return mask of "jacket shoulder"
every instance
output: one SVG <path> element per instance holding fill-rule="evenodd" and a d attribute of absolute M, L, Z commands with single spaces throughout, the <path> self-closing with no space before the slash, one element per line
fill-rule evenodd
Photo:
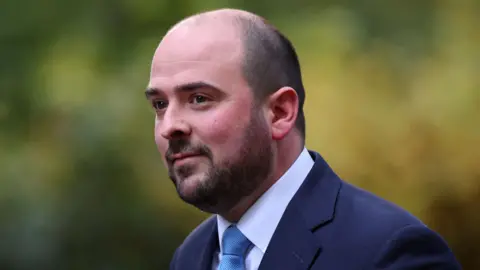
<path fill-rule="evenodd" d="M 343 183 L 341 190 L 340 189 L 337 205 L 338 217 L 356 223 L 357 226 L 364 227 L 365 231 L 372 227 L 372 233 L 378 233 L 385 230 L 390 231 L 409 225 L 424 225 L 422 221 L 403 208 L 370 192 L 342 181 Z"/>
<path fill-rule="evenodd" d="M 359 264 L 357 265 L 367 265 L 376 260 L 385 263 L 384 259 L 384 253 L 391 257 L 401 253 L 392 253 L 392 245 L 403 243 L 405 239 L 409 239 L 407 248 L 411 248 L 410 243 L 422 243 L 426 241 L 430 243 L 437 243 L 443 241 L 440 236 L 426 226 L 423 222 L 401 207 L 378 196 L 365 190 L 342 181 L 343 182 L 338 194 L 335 210 L 335 216 L 331 223 L 318 232 L 326 239 L 326 244 L 330 247 L 324 251 L 330 253 L 332 258 L 342 254 L 350 260 Z M 446 245 L 441 248 L 448 252 Z M 338 261 L 343 261 L 339 257 Z M 392 262 L 389 258 L 388 262 Z"/>

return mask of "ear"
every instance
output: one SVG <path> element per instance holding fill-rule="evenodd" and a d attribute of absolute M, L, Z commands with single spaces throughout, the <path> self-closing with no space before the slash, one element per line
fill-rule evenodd
<path fill-rule="evenodd" d="M 276 140 L 280 140 L 284 138 L 290 131 L 294 127 L 298 112 L 298 108 L 299 100 L 297 95 L 294 89 L 290 87 L 282 87 L 274 93 L 269 97 L 268 107 L 269 113 L 269 118 L 271 129 L 272 139 Z"/>

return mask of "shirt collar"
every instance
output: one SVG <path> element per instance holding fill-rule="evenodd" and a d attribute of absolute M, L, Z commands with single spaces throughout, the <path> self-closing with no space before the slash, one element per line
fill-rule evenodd
<path fill-rule="evenodd" d="M 283 214 L 288 204 L 301 185 L 315 163 L 305 147 L 301 153 L 293 164 L 276 183 L 269 188 L 247 211 L 238 222 L 236 226 L 250 241 L 264 253 Z M 222 239 L 224 231 L 232 224 L 217 214 L 217 221 L 220 252 L 222 251 Z"/>

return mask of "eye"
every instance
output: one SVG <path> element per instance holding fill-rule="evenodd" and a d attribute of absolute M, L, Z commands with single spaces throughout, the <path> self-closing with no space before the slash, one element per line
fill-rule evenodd
<path fill-rule="evenodd" d="M 191 101 L 192 103 L 197 104 L 208 102 L 209 100 L 208 98 L 202 95 L 194 95 Z"/>
<path fill-rule="evenodd" d="M 161 110 L 167 107 L 167 102 L 163 100 L 155 100 L 153 101 L 152 102 L 152 106 L 153 106 L 155 110 Z"/>

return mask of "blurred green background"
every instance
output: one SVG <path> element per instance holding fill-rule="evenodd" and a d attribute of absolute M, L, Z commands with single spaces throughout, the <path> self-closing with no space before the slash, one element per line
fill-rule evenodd
<path fill-rule="evenodd" d="M 444 236 L 465 269 L 480 269 L 480 94 L 480 1 L 476 0 L 376 0 L 364 1 L 342 0 L 256 1 L 188 0 L 91 0 L 77 1 L 55 0 L 1 0 L 0 8 L 0 269 L 90 269 L 167 269 L 173 251 L 183 239 L 206 215 L 180 201 L 163 167 L 153 139 L 154 114 L 145 100 L 143 92 L 148 82 L 150 63 L 154 50 L 167 29 L 183 17 L 205 10 L 223 7 L 243 8 L 260 14 L 276 25 L 294 42 L 301 60 L 306 88 L 307 146 L 321 153 L 341 177 L 400 205 L 413 213 Z"/>

